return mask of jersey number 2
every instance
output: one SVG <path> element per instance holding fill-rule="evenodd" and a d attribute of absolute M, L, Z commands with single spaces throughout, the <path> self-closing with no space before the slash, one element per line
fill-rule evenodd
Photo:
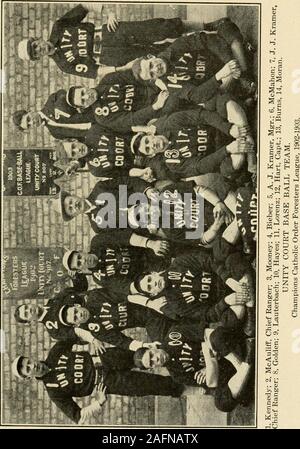
<path fill-rule="evenodd" d="M 53 321 L 46 321 L 46 327 L 49 329 L 58 329 L 58 325 L 56 320 L 55 322 Z"/>

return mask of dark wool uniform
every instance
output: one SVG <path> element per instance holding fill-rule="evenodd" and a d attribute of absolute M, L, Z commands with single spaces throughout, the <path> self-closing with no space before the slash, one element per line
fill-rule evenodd
<path fill-rule="evenodd" d="M 131 127 L 134 126 L 145 124 L 152 118 L 159 116 L 159 111 L 156 111 L 151 107 L 159 92 L 159 90 L 150 86 L 145 86 L 136 82 L 133 78 L 127 81 L 126 74 L 115 73 L 106 76 L 96 88 L 98 95 L 98 100 L 92 106 L 95 116 L 95 122 L 107 130 L 113 131 L 117 133 L 123 133 L 127 134 L 132 131 Z"/>
<path fill-rule="evenodd" d="M 257 207 L 257 193 L 255 189 L 247 186 L 248 187 L 241 187 L 236 191 L 237 195 L 236 215 L 237 221 L 242 237 L 244 242 L 245 240 L 252 250 L 255 251 L 256 244 L 256 240 L 253 239 L 256 238 L 257 226 L 257 216 L 258 212 Z"/>
<path fill-rule="evenodd" d="M 220 321 L 224 327 L 239 328 L 241 323 L 224 300 L 224 297 L 233 292 L 225 283 L 227 279 L 232 277 L 237 281 L 241 278 L 240 274 L 246 272 L 249 268 L 247 262 L 239 259 L 242 264 L 238 272 L 239 277 L 237 277 L 234 271 L 235 266 L 229 271 L 225 264 L 217 264 L 210 253 L 202 249 L 198 249 L 190 252 L 189 254 L 182 255 L 175 258 L 165 273 L 166 287 L 162 295 L 166 296 L 168 303 L 160 310 L 172 319 L 188 318 L 194 320 L 201 320 L 208 324 Z"/>
<path fill-rule="evenodd" d="M 164 51 L 157 56 L 161 58 L 167 63 L 167 72 L 165 76 L 161 78 L 165 83 L 169 89 L 180 89 L 184 84 L 189 83 L 199 84 L 208 79 L 221 69 L 223 65 L 230 61 L 233 57 L 230 46 L 234 39 L 243 40 L 238 28 L 234 23 L 229 20 L 228 22 L 220 23 L 218 29 L 218 33 L 208 33 L 204 31 L 193 33 L 187 36 L 183 36 L 177 39 Z"/>
<path fill-rule="evenodd" d="M 77 338 L 72 331 L 68 328 L 62 332 L 62 329 L 66 328 L 64 327 L 59 319 L 59 312 L 64 305 L 73 305 L 77 303 L 80 304 L 82 303 L 82 298 L 76 292 L 73 288 L 67 288 L 57 295 L 49 300 L 44 307 L 46 313 L 39 322 L 43 323 L 51 337 L 56 340 L 63 340 L 71 338 L 76 339 Z"/>
<path fill-rule="evenodd" d="M 120 134 L 113 133 L 101 128 L 99 125 L 93 125 L 86 134 L 85 143 L 88 147 L 88 153 L 85 157 L 78 159 L 82 168 L 86 164 L 91 174 L 97 177 L 107 177 L 114 178 L 128 173 L 129 169 L 134 165 L 133 160 L 134 158 L 130 149 L 130 141 L 132 137 Z"/>
<path fill-rule="evenodd" d="M 77 339 L 79 340 L 72 325 L 66 325 L 61 322 L 60 318 L 63 305 L 70 306 L 77 304 L 82 305 L 90 312 L 90 316 L 87 322 L 83 323 L 76 327 L 90 332 L 95 338 L 121 348 L 128 349 L 133 340 L 122 333 L 122 330 L 138 327 L 145 327 L 151 340 L 162 340 L 170 326 L 172 321 L 161 314 L 150 309 L 146 309 L 142 306 L 121 301 L 115 294 L 105 289 L 94 289 L 86 293 L 84 297 L 76 298 L 70 296 L 65 302 L 53 310 L 52 315 L 54 318 L 56 312 L 57 329 L 60 339 Z"/>
<path fill-rule="evenodd" d="M 66 100 L 66 91 L 62 89 L 50 95 L 46 103 L 41 111 L 46 117 L 42 117 L 46 127 L 54 138 L 58 139 L 75 138 L 81 141 L 84 141 L 85 136 L 93 120 L 93 113 L 91 108 L 85 109 L 84 114 L 77 111 L 77 109 L 69 105 Z"/>
<path fill-rule="evenodd" d="M 128 196 L 133 193 L 146 193 L 147 189 L 150 187 L 148 183 L 138 178 L 133 178 L 128 176 L 124 176 L 116 179 L 104 181 L 99 181 L 95 186 L 87 199 L 93 207 L 91 211 L 87 211 L 86 215 L 88 216 L 92 228 L 96 233 L 103 232 L 108 232 L 113 230 L 103 226 L 103 219 L 109 217 L 104 217 L 103 210 L 108 204 L 108 200 L 100 195 L 110 193 L 114 194 L 116 201 L 116 211 L 110 209 L 109 212 L 113 218 L 114 222 L 118 227 L 119 215 L 119 207 L 127 207 L 127 197 Z M 126 192 L 119 193 L 119 186 L 127 186 L 127 194 L 126 196 Z M 120 244 L 119 240 L 114 242 L 115 243 L 108 242 L 109 245 L 114 244 Z"/>
<path fill-rule="evenodd" d="M 188 385 L 198 385 L 194 378 L 195 373 L 205 367 L 205 362 L 201 347 L 201 344 L 204 340 L 204 328 L 201 323 L 181 322 L 183 323 L 174 324 L 170 329 L 161 347 L 171 356 L 165 365 L 175 381 Z M 217 408 L 223 411 L 230 411 L 234 409 L 238 402 L 237 400 L 233 398 L 227 383 L 234 373 L 232 373 L 231 365 L 227 365 L 226 360 L 221 359 L 219 366 L 220 372 L 218 379 L 218 385 L 215 391 L 215 404 Z M 239 344 L 240 335 L 235 331 L 219 327 L 212 332 L 211 336 L 212 346 L 219 356 L 223 357 L 236 350 Z"/>
<path fill-rule="evenodd" d="M 96 29 L 93 23 L 83 21 L 88 13 L 88 9 L 84 8 L 81 4 L 67 12 L 67 13 L 54 23 L 49 40 L 55 47 L 55 52 L 51 57 L 62 71 L 69 74 L 89 78 L 96 78 L 98 70 L 101 64 L 116 66 L 123 65 L 129 61 L 148 53 L 152 50 L 151 45 L 153 41 L 159 41 L 171 36 L 175 38 L 182 34 L 183 26 L 180 19 L 156 19 L 139 22 L 120 22 L 115 32 L 109 32 L 106 24 L 100 29 Z M 155 45 L 153 49 L 155 52 Z"/>
<path fill-rule="evenodd" d="M 214 206 L 203 198 L 196 195 L 193 182 L 177 182 L 164 187 L 161 191 L 162 200 L 160 204 L 160 211 L 164 210 L 164 216 L 166 220 L 166 207 L 170 207 L 169 217 L 170 219 L 170 226 L 166 227 L 160 220 L 160 230 L 161 228 L 167 240 L 182 243 L 189 246 L 198 246 L 199 240 L 203 234 L 214 222 L 213 212 Z M 220 183 L 219 188 L 216 192 L 222 201 L 226 197 L 230 189 L 229 183 L 228 185 L 225 180 L 223 184 Z M 194 231 L 193 238 L 188 238 L 186 233 Z"/>
<path fill-rule="evenodd" d="M 115 291 L 119 289 L 121 293 L 123 290 L 123 284 L 121 280 L 124 277 L 129 283 L 134 280 L 136 276 L 148 270 L 157 269 L 161 263 L 161 258 L 154 255 L 150 249 L 127 246 L 119 246 L 117 241 L 114 245 L 107 245 L 105 235 L 98 234 L 93 237 L 91 242 L 90 253 L 97 255 L 99 261 L 96 267 L 92 271 L 93 280 L 98 284 L 102 286 L 108 286 Z"/>
<path fill-rule="evenodd" d="M 151 107 L 161 90 L 152 83 L 143 83 L 136 80 L 131 71 L 119 72 L 106 75 L 96 89 L 98 93 L 98 100 L 92 105 L 95 115 L 95 121 L 105 128 L 107 128 L 119 133 L 130 133 L 132 130 L 132 126 L 146 125 L 151 119 L 172 113 L 181 109 L 195 108 L 195 104 L 203 103 L 207 101 L 219 91 L 220 83 L 214 76 L 199 86 L 187 85 L 178 91 L 174 90 L 167 100 L 164 106 L 160 110 L 156 111 Z M 187 122 L 185 126 L 190 126 Z"/>
<path fill-rule="evenodd" d="M 93 393 L 94 388 L 102 382 L 107 386 L 106 393 L 111 394 L 135 396 L 159 395 L 174 396 L 180 396 L 183 390 L 182 385 L 179 385 L 167 377 L 134 371 L 125 368 L 133 364 L 131 353 L 124 354 L 116 348 L 107 349 L 105 356 L 101 356 L 102 364 L 93 361 L 93 357 L 88 352 L 72 350 L 74 341 L 69 342 L 59 342 L 52 347 L 45 362 L 50 371 L 40 379 L 44 384 L 50 398 L 62 412 L 72 420 L 77 423 L 79 422 L 81 409 L 73 399 L 89 396 Z"/>
<path fill-rule="evenodd" d="M 162 153 L 158 154 L 152 158 L 145 158 L 143 165 L 152 169 L 154 177 L 158 180 L 170 179 L 175 181 L 184 178 L 207 173 L 211 173 L 219 171 L 224 160 L 229 157 L 225 147 L 219 148 L 216 152 L 215 137 L 215 133 L 212 128 L 203 126 L 203 127 L 188 128 L 166 132 L 164 136 L 168 137 L 170 142 L 168 148 Z"/>

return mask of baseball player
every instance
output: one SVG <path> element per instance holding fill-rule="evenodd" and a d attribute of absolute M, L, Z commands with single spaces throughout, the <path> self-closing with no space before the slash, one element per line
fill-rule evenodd
<path fill-rule="evenodd" d="M 134 166 L 134 157 L 130 149 L 130 142 L 131 136 L 109 132 L 98 125 L 92 125 L 85 137 L 85 142 L 83 143 L 75 139 L 70 139 L 57 142 L 55 150 L 58 159 L 65 161 L 78 161 L 77 167 L 82 168 L 86 167 L 93 176 L 101 177 L 115 178 L 129 173 L 129 169 Z"/>
<path fill-rule="evenodd" d="M 45 305 L 23 304 L 19 305 L 15 310 L 14 316 L 16 321 L 21 324 L 42 323 L 45 327 L 52 339 L 57 340 L 76 339 L 79 344 L 82 341 L 88 341 L 93 344 L 96 351 L 104 351 L 104 347 L 100 340 L 90 338 L 90 334 L 86 332 L 77 330 L 76 332 L 67 332 L 63 327 L 60 318 L 60 311 L 64 305 L 74 305 L 74 303 L 82 303 L 82 298 L 71 288 L 67 288 L 62 292 L 49 300 Z"/>
<path fill-rule="evenodd" d="M 187 322 L 174 324 L 170 329 L 160 348 L 154 349 L 139 349 L 135 354 L 135 363 L 138 368 L 147 368 L 166 367 L 174 380 L 187 385 L 201 386 L 215 389 L 215 404 L 218 409 L 228 412 L 233 410 L 242 399 L 246 391 L 251 374 L 254 361 L 254 339 L 246 339 L 245 356 L 240 355 L 240 347 L 243 343 L 243 339 L 235 332 L 221 327 L 214 329 L 204 329 L 201 324 Z"/>
<path fill-rule="evenodd" d="M 255 292 L 252 267 L 241 253 L 235 252 L 229 256 L 224 263 L 216 263 L 212 254 L 203 250 L 199 249 L 176 257 L 164 272 L 152 272 L 140 275 L 134 283 L 135 291 L 131 288 L 131 293 L 127 299 L 132 303 L 148 306 L 152 298 L 161 298 L 161 305 L 157 310 L 169 317 L 176 320 L 183 318 L 191 320 L 200 319 L 206 322 L 208 327 L 211 323 L 221 322 L 223 326 L 235 329 L 243 328 L 246 335 L 252 337 L 255 331 Z"/>
<path fill-rule="evenodd" d="M 103 228 L 107 227 L 107 222 L 116 227 L 119 217 L 117 213 L 107 208 L 109 206 L 113 206 L 108 202 L 114 201 L 115 208 L 117 203 L 121 207 L 124 203 L 127 207 L 128 196 L 133 195 L 135 201 L 148 199 L 156 198 L 157 193 L 155 189 L 143 180 L 125 176 L 119 179 L 107 180 L 99 181 L 94 187 L 92 191 L 87 198 L 84 198 L 69 194 L 68 192 L 61 190 L 58 198 L 51 200 L 51 203 L 55 210 L 62 215 L 64 221 L 69 221 L 76 216 L 82 214 L 87 215 L 90 221 L 91 226 L 96 233 L 99 232 L 99 228 Z"/>
<path fill-rule="evenodd" d="M 65 302 L 60 305 L 60 307 L 53 310 L 53 315 L 57 324 L 60 339 L 76 339 L 78 336 L 82 340 L 88 343 L 92 343 L 100 351 L 104 350 L 102 346 L 97 342 L 105 342 L 109 344 L 133 351 L 141 347 L 149 347 L 156 346 L 156 341 L 161 340 L 170 326 L 171 321 L 160 313 L 155 312 L 158 302 L 149 303 L 149 307 L 145 310 L 142 306 L 125 302 L 112 292 L 104 288 L 87 291 L 84 296 L 72 298 L 67 296 Z M 129 328 L 142 327 L 146 329 L 150 339 L 155 343 L 148 343 L 131 338 L 121 332 Z"/>
<path fill-rule="evenodd" d="M 24 132 L 34 127 L 45 126 L 53 137 L 57 139 L 75 138 L 83 142 L 87 132 L 91 127 L 93 120 L 93 111 L 87 108 L 84 115 L 77 109 L 72 106 L 69 99 L 69 91 L 60 88 L 60 90 L 50 95 L 44 107 L 39 111 L 30 111 L 22 110 L 16 111 L 13 115 L 13 122 L 20 131 Z"/>
<path fill-rule="evenodd" d="M 234 80 L 240 78 L 238 86 L 243 87 L 247 95 L 255 93 L 256 87 L 254 82 L 249 80 L 250 75 L 247 65 L 247 59 L 242 36 L 238 27 L 228 18 L 222 18 L 214 25 L 215 31 L 202 31 L 193 33 L 179 38 L 156 57 L 151 55 L 137 59 L 133 64 L 132 69 L 134 76 L 138 79 L 147 82 L 156 82 L 158 79 L 166 85 L 169 90 L 177 89 L 181 89 L 184 84 L 189 83 L 197 84 L 201 83 L 209 78 L 221 68 L 221 66 L 234 59 L 238 60 L 238 67 L 236 71 L 226 78 L 223 83 L 223 88 L 226 89 L 230 88 Z"/>
<path fill-rule="evenodd" d="M 161 117 L 150 122 L 149 126 L 136 128 L 139 132 L 132 138 L 131 149 L 136 154 L 140 153 L 145 157 L 154 159 L 149 162 L 154 178 L 163 179 L 161 176 L 173 172 L 183 178 L 196 176 L 203 173 L 220 171 L 224 176 L 229 177 L 236 171 L 241 169 L 247 156 L 248 171 L 252 173 L 256 172 L 256 156 L 254 150 L 254 142 L 245 112 L 232 96 L 225 94 L 218 94 L 205 103 L 201 109 L 193 109 L 175 112 L 165 117 Z M 210 131 L 210 142 L 207 137 L 208 130 L 207 124 L 215 130 L 214 134 Z M 220 149 L 213 156 L 211 152 L 215 150 L 217 144 Z M 160 177 L 156 176 L 161 166 L 163 167 Z M 191 130 L 187 128 L 187 124 L 192 126 Z M 209 158 L 205 158 L 207 153 L 211 154 Z"/>
<path fill-rule="evenodd" d="M 119 246 L 116 241 L 115 245 L 106 245 L 99 233 L 92 238 L 89 252 L 69 250 L 63 255 L 63 265 L 69 271 L 75 272 L 79 275 L 84 276 L 91 276 L 96 283 L 102 286 L 108 278 L 114 283 L 116 279 L 124 277 L 130 281 L 143 272 L 150 271 L 153 269 L 164 269 L 167 265 L 169 261 L 166 257 L 163 261 L 162 265 L 162 259 L 156 256 L 148 249 L 141 248 L 130 246 Z"/>
<path fill-rule="evenodd" d="M 112 394 L 134 396 L 161 395 L 179 397 L 185 388 L 168 377 L 134 371 L 129 368 L 133 365 L 133 354 L 129 351 L 124 352 L 112 347 L 100 356 L 92 356 L 89 352 L 73 347 L 75 342 L 69 342 L 58 342 L 51 349 L 45 361 L 39 361 L 23 356 L 17 357 L 12 364 L 12 373 L 20 379 L 26 379 L 35 378 L 43 383 L 49 397 L 62 412 L 75 423 L 82 424 L 101 411 L 102 406 L 106 399 L 106 394 Z M 85 397 L 95 395 L 95 400 L 85 407 L 81 408 L 74 399 Z"/>
<path fill-rule="evenodd" d="M 199 86 L 188 85 L 179 92 L 174 92 L 169 97 L 169 92 L 154 85 L 144 85 L 138 82 L 129 71 L 121 73 L 115 73 L 106 75 L 96 88 L 87 88 L 79 86 L 72 86 L 68 92 L 68 99 L 70 104 L 75 108 L 81 110 L 83 115 L 85 115 L 85 110 L 91 107 L 94 113 L 94 122 L 99 124 L 103 128 L 119 133 L 123 133 L 127 134 L 134 130 L 133 127 L 147 124 L 152 119 L 163 115 L 167 115 L 184 107 L 186 108 L 197 105 L 206 101 L 218 92 L 220 86 L 223 78 L 225 78 L 235 70 L 236 65 L 235 61 L 230 61 L 208 80 Z"/>
<path fill-rule="evenodd" d="M 104 76 L 103 74 L 127 68 L 121 66 L 141 56 L 149 53 L 149 51 L 159 52 L 160 45 L 151 45 L 157 41 L 158 43 L 168 38 L 177 38 L 183 33 L 183 24 L 179 18 L 171 19 L 155 19 L 142 21 L 122 22 L 118 23 L 114 15 L 110 12 L 107 24 L 97 28 L 90 22 L 84 21 L 89 11 L 83 5 L 78 5 L 57 20 L 54 24 L 48 40 L 35 37 L 22 40 L 18 46 L 18 56 L 25 61 L 36 61 L 45 56 L 50 57 L 62 71 L 69 74 L 93 79 Z"/>

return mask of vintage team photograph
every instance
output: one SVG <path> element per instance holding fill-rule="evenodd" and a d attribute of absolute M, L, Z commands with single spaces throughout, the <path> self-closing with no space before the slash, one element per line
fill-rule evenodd
<path fill-rule="evenodd" d="M 260 7 L 256 4 L 196 3 L 192 4 L 146 3 L 29 2 L 3 1 L 2 5 L 2 155 L 1 424 L 5 426 L 102 426 L 247 427 L 256 426 L 256 372 L 257 278 L 256 274 L 259 144 L 260 56 Z"/>

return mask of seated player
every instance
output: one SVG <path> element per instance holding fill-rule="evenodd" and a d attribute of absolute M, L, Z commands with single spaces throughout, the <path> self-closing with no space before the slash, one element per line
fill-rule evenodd
<path fill-rule="evenodd" d="M 92 239 L 89 252 L 83 251 L 67 250 L 63 257 L 63 264 L 67 271 L 75 272 L 77 276 L 91 276 L 94 282 L 102 286 L 109 279 L 113 284 L 117 278 L 124 278 L 130 281 L 143 272 L 155 269 L 163 269 L 167 267 L 170 260 L 167 258 L 162 259 L 158 257 L 149 249 L 141 248 L 130 246 L 119 246 L 116 241 L 114 245 L 106 244 L 98 233 Z"/>
<path fill-rule="evenodd" d="M 99 412 L 106 399 L 106 394 L 112 394 L 130 396 L 137 396 L 160 395 L 178 397 L 184 392 L 184 386 L 175 382 L 169 377 L 135 371 L 131 369 L 134 365 L 132 352 L 121 350 L 117 348 L 108 348 L 105 353 L 98 356 L 93 356 L 85 350 L 74 346 L 74 341 L 68 342 L 58 342 L 51 348 L 46 360 L 38 360 L 24 356 L 18 356 L 12 363 L 12 374 L 22 380 L 35 378 L 43 383 L 50 399 L 69 419 L 78 424 L 83 424 Z M 81 408 L 76 402 L 75 398 L 83 398 L 91 395 L 94 399 L 87 405 Z"/>
<path fill-rule="evenodd" d="M 90 337 L 83 332 L 75 334 L 74 333 L 70 334 L 61 331 L 61 324 L 59 318 L 59 312 L 63 306 L 69 304 L 73 305 L 75 301 L 80 303 L 83 301 L 82 297 L 72 289 L 68 288 L 63 291 L 54 297 L 49 299 L 45 305 L 35 304 L 21 304 L 16 307 L 14 315 L 16 322 L 23 324 L 42 323 L 53 340 L 65 340 L 69 338 L 76 339 L 76 337 L 78 342 Z M 95 349 L 99 351 L 103 351 L 104 347 L 101 341 L 94 339 L 92 342 Z M 85 285 L 86 289 L 89 286 Z"/>
<path fill-rule="evenodd" d="M 105 288 L 89 290 L 81 299 L 75 298 L 72 305 L 69 299 L 66 305 L 62 306 L 57 315 L 58 325 L 61 335 L 66 335 L 67 339 L 79 337 L 84 341 L 91 343 L 95 340 L 108 343 L 115 346 L 134 351 L 140 347 L 155 347 L 157 341 L 161 341 L 172 323 L 172 321 L 155 310 L 156 306 L 155 302 L 147 309 L 139 305 L 123 302 L 123 299 L 113 292 Z M 121 331 L 138 327 L 145 328 L 150 338 L 153 343 L 147 343 L 127 336 Z"/>
<path fill-rule="evenodd" d="M 220 327 L 214 330 L 203 328 L 202 323 L 195 323 L 185 322 L 172 325 L 160 348 L 154 349 L 139 349 L 134 356 L 136 366 L 143 369 L 150 369 L 162 367 L 166 367 L 174 380 L 186 385 L 201 386 L 215 389 L 215 406 L 223 412 L 230 412 L 242 401 L 247 389 L 253 368 L 255 343 L 254 339 L 246 339 L 245 356 L 241 355 L 241 347 L 244 343 L 242 338 L 236 332 Z"/>
<path fill-rule="evenodd" d="M 222 176 L 217 174 L 211 174 L 212 181 L 209 174 L 202 176 L 205 182 L 199 186 L 195 186 L 193 181 L 173 183 L 169 182 L 161 183 L 159 201 L 145 202 L 132 206 L 133 210 L 128 209 L 128 218 L 132 217 L 130 224 L 143 229 L 147 229 L 149 233 L 157 238 L 165 239 L 173 243 L 190 247 L 206 246 L 210 247 L 218 235 L 222 235 L 227 242 L 234 245 L 241 237 L 235 217 L 236 197 L 230 186 Z M 205 185 L 206 178 L 214 188 L 210 188 Z M 139 223 L 133 218 L 139 216 Z"/>
<path fill-rule="evenodd" d="M 228 89 L 235 79 L 241 78 L 239 84 L 246 87 L 246 94 L 254 94 L 256 89 L 255 84 L 247 79 L 252 76 L 249 73 L 246 53 L 242 35 L 238 27 L 228 18 L 222 18 L 214 24 L 215 31 L 202 31 L 190 34 L 179 38 L 164 51 L 156 57 L 151 55 L 150 56 L 137 59 L 133 64 L 132 71 L 136 79 L 146 82 L 156 82 L 163 83 L 169 90 L 180 89 L 188 83 L 198 84 L 208 79 L 221 68 L 221 66 L 234 59 L 238 60 L 239 68 L 235 73 L 228 76 L 226 80 L 223 80 L 223 88 Z"/>
<path fill-rule="evenodd" d="M 80 141 L 83 142 L 87 132 L 91 127 L 94 117 L 93 112 L 91 108 L 86 108 L 85 114 L 81 114 L 77 109 L 70 105 L 68 98 L 68 91 L 61 89 L 50 95 L 47 101 L 41 110 L 30 111 L 24 110 L 19 110 L 14 113 L 12 118 L 17 129 L 23 132 L 28 132 L 30 129 L 45 126 L 53 137 L 57 139 L 75 138 Z"/>
<path fill-rule="evenodd" d="M 243 329 L 245 334 L 250 337 L 254 335 L 255 329 L 255 297 L 254 274 L 250 264 L 241 253 L 235 252 L 228 256 L 224 263 L 216 263 L 211 253 L 198 249 L 183 255 L 176 256 L 165 272 L 151 272 L 140 275 L 130 287 L 130 293 L 127 297 L 129 302 L 150 307 L 152 298 L 160 298 L 162 302 L 155 300 L 156 310 L 173 319 L 177 320 L 182 318 L 192 320 L 200 319 L 206 322 L 208 327 L 211 323 L 221 322 L 224 327 L 235 329 Z"/>
<path fill-rule="evenodd" d="M 81 111 L 83 117 L 91 107 L 94 114 L 94 122 L 98 124 L 107 131 L 127 134 L 132 132 L 134 126 L 145 125 L 152 119 L 182 109 L 193 107 L 210 99 L 214 94 L 218 92 L 221 85 L 222 80 L 231 74 L 235 69 L 236 65 L 235 61 L 230 61 L 208 80 L 199 86 L 188 85 L 185 89 L 181 89 L 180 92 L 172 92 L 171 96 L 167 90 L 162 90 L 158 87 L 154 85 L 143 85 L 137 81 L 131 76 L 114 73 L 106 76 L 95 88 L 88 88 L 80 86 L 72 86 L 68 91 L 66 96 L 68 104 L 77 111 Z"/>
<path fill-rule="evenodd" d="M 228 94 L 219 94 L 204 104 L 202 110 L 194 109 L 175 112 L 166 117 L 162 117 L 151 121 L 149 126 L 134 128 L 140 131 L 132 138 L 131 147 L 134 154 L 146 157 L 144 164 L 152 170 L 153 179 L 172 179 L 177 175 L 183 178 L 190 178 L 205 173 L 220 171 L 224 176 L 229 177 L 236 171 L 241 169 L 244 165 L 246 156 L 248 163 L 248 169 L 251 173 L 256 172 L 256 156 L 254 152 L 254 142 L 245 112 L 241 106 Z M 192 127 L 188 130 L 185 123 L 189 123 Z M 215 152 L 217 146 L 221 149 Z M 220 135 L 215 134 L 220 131 Z M 212 128 L 207 127 L 209 124 Z"/>

